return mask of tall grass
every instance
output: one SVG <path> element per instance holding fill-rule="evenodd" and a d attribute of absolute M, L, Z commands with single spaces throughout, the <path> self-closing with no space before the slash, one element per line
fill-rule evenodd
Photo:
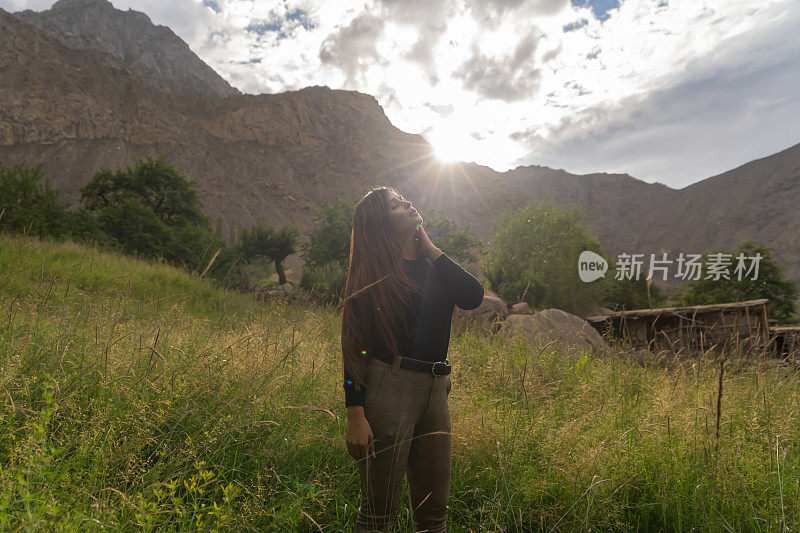
<path fill-rule="evenodd" d="M 0 422 L 0 529 L 87 531 L 113 530 L 350 531 L 358 510 L 358 469 L 347 453 L 337 310 L 277 301 L 266 303 L 218 288 L 179 270 L 77 245 L 0 234 L 0 382 L 4 399 Z M 758 363 L 730 364 L 725 369 L 717 451 L 718 363 L 703 359 L 665 369 L 633 364 L 623 356 L 569 356 L 550 346 L 534 346 L 523 340 L 485 337 L 469 330 L 452 339 L 449 358 L 455 366 L 450 400 L 454 438 L 450 517 L 452 531 L 771 531 L 800 528 L 799 381 L 797 371 Z M 410 531 L 413 522 L 405 488 L 398 513 L 398 529 Z"/>

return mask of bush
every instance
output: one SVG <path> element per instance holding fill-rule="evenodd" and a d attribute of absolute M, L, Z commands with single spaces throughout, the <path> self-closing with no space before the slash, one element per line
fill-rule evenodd
<path fill-rule="evenodd" d="M 603 301 L 604 306 L 616 311 L 660 307 L 666 303 L 667 298 L 658 286 L 651 284 L 649 298 L 646 279 L 618 279 L 614 278 L 617 268 L 615 264 L 610 263 L 608 272 L 607 291 Z"/>
<path fill-rule="evenodd" d="M 351 233 L 353 224 L 353 215 L 357 201 L 338 196 L 330 203 L 323 203 L 313 214 L 314 227 L 306 233 L 308 240 L 301 245 L 302 252 L 301 256 L 304 262 L 304 269 L 313 270 L 321 268 L 331 263 L 337 263 L 341 268 L 346 270 L 348 266 Z"/>
<path fill-rule="evenodd" d="M 44 184 L 40 183 L 43 176 L 40 165 L 32 167 L 23 162 L 9 168 L 0 164 L 0 228 L 18 232 L 25 232 L 39 236 L 61 237 L 69 234 L 70 230 L 67 219 L 65 207 L 58 202 L 58 192 L 51 188 L 48 179 Z"/>
<path fill-rule="evenodd" d="M 796 286 L 791 282 L 784 279 L 783 274 L 786 266 L 775 261 L 772 255 L 772 249 L 752 241 L 745 241 L 740 243 L 731 254 L 732 267 L 736 268 L 737 258 L 741 253 L 744 258 L 754 257 L 760 253 L 757 279 L 751 279 L 752 273 L 748 276 L 742 275 L 742 280 L 736 279 L 740 276 L 731 273 L 728 279 L 699 279 L 690 282 L 673 296 L 680 305 L 699 305 L 723 303 L 765 298 L 770 299 L 770 307 L 773 317 L 782 323 L 789 323 L 800 320 L 794 313 L 794 304 L 798 294 Z M 708 262 L 711 251 L 704 256 L 704 264 Z M 746 260 L 746 267 L 750 265 L 750 260 Z"/>
<path fill-rule="evenodd" d="M 301 256 L 304 263 L 300 286 L 319 301 L 337 303 L 344 293 L 348 264 L 351 233 L 353 222 L 353 214 L 358 200 L 346 199 L 339 195 L 331 203 L 323 203 L 315 212 L 313 218 L 315 225 L 306 234 L 308 238 L 301 246 L 302 251 Z"/>
<path fill-rule="evenodd" d="M 338 304 L 341 297 L 343 297 L 346 283 L 347 272 L 334 262 L 316 269 L 304 269 L 301 279 L 300 286 L 304 289 L 316 300 L 325 303 Z"/>
<path fill-rule="evenodd" d="M 423 218 L 423 227 L 430 238 L 442 251 L 455 260 L 461 263 L 474 263 L 478 258 L 472 251 L 473 247 L 479 252 L 483 244 L 471 233 L 469 226 L 463 229 L 459 229 L 457 224 L 443 213 L 435 209 L 427 209 Z"/>
<path fill-rule="evenodd" d="M 165 260 L 195 268 L 204 268 L 214 252 L 225 246 L 223 240 L 211 233 L 211 219 L 202 212 L 202 205 L 193 183 L 180 174 L 162 158 L 139 161 L 134 168 L 113 172 L 105 168 L 96 173 L 90 182 L 81 189 L 82 201 L 87 211 L 95 216 L 99 229 L 110 237 L 117 246 L 126 252 Z"/>
<path fill-rule="evenodd" d="M 482 266 L 492 289 L 505 299 L 512 301 L 525 301 L 533 307 L 555 307 L 577 315 L 585 316 L 601 303 L 608 290 L 608 282 L 605 278 L 589 283 L 581 282 L 578 273 L 578 257 L 583 250 L 591 250 L 603 256 L 602 247 L 586 226 L 586 214 L 580 206 L 565 208 L 549 202 L 535 202 L 516 210 L 506 209 L 501 215 L 497 232 Z"/>

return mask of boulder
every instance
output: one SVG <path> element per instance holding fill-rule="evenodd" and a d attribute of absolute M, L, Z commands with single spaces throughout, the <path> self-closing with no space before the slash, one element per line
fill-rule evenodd
<path fill-rule="evenodd" d="M 520 302 L 511 306 L 510 310 L 510 314 L 532 314 L 532 310 L 527 302 Z"/>
<path fill-rule="evenodd" d="M 256 297 L 262 300 L 277 298 L 285 298 L 292 301 L 309 301 L 311 298 L 307 291 L 298 285 L 288 282 L 284 284 L 276 286 L 266 286 L 255 283 L 249 285 L 246 289 Z"/>
<path fill-rule="evenodd" d="M 478 329 L 480 331 L 495 333 L 499 330 L 502 322 L 509 314 L 508 306 L 505 301 L 498 297 L 490 295 L 491 291 L 486 291 L 484 298 L 481 304 L 478 308 L 471 310 L 465 310 L 455 307 L 455 315 L 467 326 Z"/>
<path fill-rule="evenodd" d="M 284 283 L 284 284 L 280 285 L 280 287 L 286 295 L 287 294 L 292 293 L 295 289 L 294 285 L 288 282 Z"/>
<path fill-rule="evenodd" d="M 609 347 L 600 335 L 588 322 L 581 318 L 559 309 L 546 309 L 532 314 L 511 314 L 503 322 L 499 333 L 510 336 L 524 335 L 543 344 L 553 341 L 562 349 L 567 351 L 589 349 L 594 353 L 600 352 Z"/>
<path fill-rule="evenodd" d="M 596 306 L 590 314 L 589 312 L 589 316 L 597 316 L 610 315 L 616 312 L 611 309 L 604 307 L 600 306 Z"/>

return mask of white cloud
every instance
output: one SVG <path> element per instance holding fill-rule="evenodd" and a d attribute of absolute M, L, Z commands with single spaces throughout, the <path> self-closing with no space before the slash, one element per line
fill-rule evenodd
<path fill-rule="evenodd" d="M 477 43 L 473 43 L 470 58 L 465 62 L 453 73 L 454 77 L 464 80 L 464 89 L 473 90 L 483 97 L 511 102 L 520 100 L 534 96 L 539 88 L 541 77 L 541 71 L 535 66 L 534 57 L 541 34 L 535 29 L 517 43 L 516 47 L 511 55 L 498 59 L 484 55 L 481 51 Z"/>
<path fill-rule="evenodd" d="M 352 20 L 350 24 L 340 29 L 335 33 L 328 36 L 323 42 L 319 52 L 319 58 L 324 64 L 335 65 L 343 70 L 347 78 L 347 82 L 352 84 L 360 80 L 359 76 L 373 64 L 380 63 L 387 64 L 378 51 L 377 45 L 384 30 L 384 21 L 369 12 L 364 12 Z"/>
<path fill-rule="evenodd" d="M 48 9 L 54 2 L 54 0 L 0 0 L 0 8 L 10 12 L 18 11 L 26 9 L 31 9 L 37 11 Z"/>
<path fill-rule="evenodd" d="M 514 164 L 543 164 L 576 172 L 626 172 L 649 181 L 660 181 L 674 187 L 680 187 L 781 150 L 800 141 L 800 37 L 795 29 L 800 21 L 800 10 L 774 5 L 756 24 L 755 13 L 730 25 L 728 36 L 717 41 L 696 27 L 690 31 L 692 38 L 705 48 L 702 54 L 692 57 L 685 53 L 677 54 L 672 59 L 682 67 L 662 73 L 644 63 L 635 79 L 650 77 L 650 90 L 645 83 L 617 99 L 604 96 L 589 105 L 574 110 L 546 128 L 531 126 L 516 136 L 532 150 Z M 663 66 L 667 59 L 654 62 Z"/>

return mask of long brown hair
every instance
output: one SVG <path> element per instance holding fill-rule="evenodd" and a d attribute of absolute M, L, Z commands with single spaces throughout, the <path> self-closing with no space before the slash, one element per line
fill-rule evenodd
<path fill-rule="evenodd" d="M 366 385 L 365 380 L 370 340 L 373 335 L 380 335 L 392 355 L 399 355 L 397 339 L 399 331 L 409 332 L 409 323 L 407 311 L 411 306 L 411 292 L 421 292 L 423 288 L 405 273 L 402 262 L 402 249 L 392 230 L 388 211 L 389 191 L 393 191 L 402 199 L 401 194 L 392 186 L 374 187 L 357 204 L 354 211 L 349 257 L 349 262 L 342 313 L 341 334 L 343 367 L 355 380 L 354 387 L 361 392 Z"/>

